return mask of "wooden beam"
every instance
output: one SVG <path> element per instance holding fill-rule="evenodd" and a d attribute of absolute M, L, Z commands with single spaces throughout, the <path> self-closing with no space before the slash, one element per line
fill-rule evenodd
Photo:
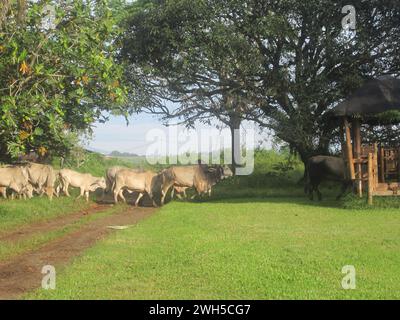
<path fill-rule="evenodd" d="M 374 186 L 375 191 L 379 183 L 379 175 L 378 158 L 378 145 L 376 142 L 374 145 L 374 178 L 375 176 L 374 185 Z"/>
<path fill-rule="evenodd" d="M 344 124 L 346 140 L 346 150 L 347 162 L 349 173 L 349 178 L 354 181 L 355 179 L 355 173 L 353 161 L 353 151 L 351 137 L 351 132 L 349 123 L 347 117 L 345 117 L 344 120 Z"/>
<path fill-rule="evenodd" d="M 397 158 L 397 166 L 398 176 L 397 178 L 400 183 L 400 148 L 398 148 L 397 153 L 398 151 Z"/>
<path fill-rule="evenodd" d="M 361 128 L 360 121 L 359 119 L 355 119 L 353 120 L 353 124 L 354 148 L 354 156 L 357 161 L 361 160 Z M 362 167 L 361 163 L 358 162 L 355 166 L 356 183 L 356 187 L 357 193 L 360 198 L 362 197 Z"/>
<path fill-rule="evenodd" d="M 373 161 L 374 161 L 373 157 L 373 153 L 370 152 L 368 155 L 368 203 L 369 205 L 373 205 L 373 198 L 374 186 L 373 167 Z"/>
<path fill-rule="evenodd" d="M 347 156 L 345 140 L 344 130 L 344 126 L 342 124 L 340 127 L 340 140 L 342 151 L 342 157 L 345 162 L 347 161 Z"/>
<path fill-rule="evenodd" d="M 380 163 L 381 167 L 380 174 L 380 181 L 381 183 L 385 183 L 385 154 L 384 149 L 382 146 L 380 149 Z"/>

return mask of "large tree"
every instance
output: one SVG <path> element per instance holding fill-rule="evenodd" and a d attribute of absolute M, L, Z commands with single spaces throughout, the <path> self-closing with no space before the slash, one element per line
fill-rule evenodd
<path fill-rule="evenodd" d="M 342 10 L 347 3 L 343 1 L 334 1 L 314 0 L 305 2 L 289 1 L 247 1 L 245 7 L 237 2 L 243 9 L 237 9 L 239 32 L 245 34 L 248 40 L 258 51 L 258 56 L 262 56 L 263 71 L 259 74 L 261 82 L 258 90 L 251 90 L 261 109 L 254 109 L 255 113 L 252 118 L 263 123 L 274 131 L 279 138 L 289 143 L 292 148 L 298 152 L 304 162 L 312 155 L 318 153 L 328 153 L 331 141 L 337 135 L 327 116 L 327 111 L 357 88 L 368 78 L 389 74 L 400 75 L 400 65 L 397 58 L 400 48 L 400 39 L 396 35 L 400 30 L 400 13 L 398 1 L 356 1 L 355 6 L 356 30 L 350 31 L 343 28 L 342 21 L 344 17 Z M 272 32 L 261 32 L 272 25 Z M 226 5 L 232 2 L 226 0 Z"/>
<path fill-rule="evenodd" d="M 400 75 L 399 52 L 400 11 L 398 1 L 370 1 L 363 0 L 354 2 L 356 13 L 356 31 L 349 31 L 343 28 L 342 20 L 345 16 L 341 10 L 348 3 L 344 1 L 318 0 L 301 1 L 291 0 L 203 0 L 155 1 L 147 0 L 140 3 L 129 22 L 129 28 L 125 37 L 124 54 L 133 64 L 133 79 L 141 81 L 143 95 L 140 104 L 149 106 L 155 112 L 169 113 L 164 100 L 178 101 L 181 105 L 172 115 L 183 115 L 184 119 L 193 120 L 212 110 L 220 115 L 229 114 L 229 104 L 209 102 L 216 97 L 220 103 L 226 101 L 223 96 L 230 95 L 241 102 L 240 112 L 234 113 L 244 119 L 253 120 L 270 129 L 300 155 L 304 162 L 313 154 L 329 152 L 330 144 L 337 134 L 327 117 L 327 111 L 361 85 L 365 79 L 385 74 Z"/>
<path fill-rule="evenodd" d="M 23 153 L 33 150 L 44 157 L 53 154 L 63 154 L 67 151 L 76 140 L 70 138 L 82 132 L 89 132 L 94 121 L 102 119 L 104 111 L 113 112 L 121 111 L 126 91 L 122 82 L 123 76 L 123 66 L 115 63 L 116 40 L 121 30 L 118 26 L 113 10 L 108 1 L 65 0 L 59 1 L 36 1 L 8 0 L 3 2 L 0 12 L 0 118 L 0 151 L 2 158 L 14 158 Z"/>
<path fill-rule="evenodd" d="M 130 102 L 141 110 L 160 115 L 165 122 L 176 118 L 189 127 L 198 122 L 211 124 L 216 120 L 230 128 L 232 135 L 232 163 L 236 165 L 235 156 L 239 161 L 240 145 L 240 125 L 248 103 L 245 99 L 245 93 L 240 83 L 244 74 L 250 75 L 256 71 L 247 61 L 248 57 L 244 52 L 251 52 L 251 48 L 244 37 L 231 38 L 235 25 L 227 25 L 219 15 L 222 8 L 218 6 L 212 7 L 205 6 L 202 1 L 168 1 L 162 2 L 145 0 L 136 2 L 132 15 L 127 24 L 122 55 L 132 64 L 128 71 L 128 76 L 136 89 Z"/>

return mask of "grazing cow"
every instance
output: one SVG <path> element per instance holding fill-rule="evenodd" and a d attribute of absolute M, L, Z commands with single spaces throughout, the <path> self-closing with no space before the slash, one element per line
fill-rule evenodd
<path fill-rule="evenodd" d="M 20 196 L 32 198 L 33 189 L 29 182 L 28 178 L 28 174 L 26 168 L 17 166 L 7 166 L 0 168 L 0 186 L 2 189 L 3 197 L 6 198 L 6 194 L 7 188 L 11 189 L 15 193 Z"/>
<path fill-rule="evenodd" d="M 211 195 L 212 187 L 217 183 L 223 179 L 233 175 L 232 171 L 228 166 L 224 167 L 219 165 L 215 166 L 210 166 L 199 164 L 201 165 L 183 166 L 178 166 L 172 167 L 163 171 L 164 181 L 162 191 L 162 203 L 170 187 L 173 187 L 172 197 L 176 191 L 179 195 L 183 193 L 186 198 L 186 189 L 194 187 L 199 196 L 206 194 Z"/>
<path fill-rule="evenodd" d="M 121 170 L 125 170 L 129 168 L 118 166 L 113 166 L 115 167 L 108 168 L 106 171 L 106 188 L 103 193 L 102 198 L 103 201 L 105 197 L 105 194 L 111 192 L 115 183 L 115 177 L 117 172 Z M 129 170 L 137 172 L 144 172 L 144 170 L 142 169 L 129 169 Z"/>
<path fill-rule="evenodd" d="M 25 167 L 28 173 L 29 178 L 29 182 L 34 186 L 36 192 L 41 196 L 42 196 L 45 192 L 51 201 L 55 192 L 54 187 L 56 180 L 56 173 L 50 165 L 46 165 L 34 163 L 28 163 Z"/>
<path fill-rule="evenodd" d="M 94 177 L 90 174 L 84 174 L 80 173 L 67 169 L 63 169 L 58 173 L 61 181 L 62 187 L 63 192 L 70 198 L 70 195 L 68 191 L 69 185 L 76 188 L 80 188 L 80 194 L 77 199 L 85 195 L 86 201 L 89 201 L 89 192 L 93 192 L 100 188 L 101 189 L 106 189 L 106 183 L 105 178 L 101 177 Z"/>
<path fill-rule="evenodd" d="M 233 173 L 231 169 L 227 166 L 222 167 L 224 166 L 216 165 L 218 166 L 209 167 L 208 170 L 207 174 L 208 182 L 208 188 L 207 192 L 209 196 L 211 196 L 212 188 L 215 185 L 222 180 L 227 178 L 233 176 Z"/>
<path fill-rule="evenodd" d="M 113 189 L 114 195 L 114 200 L 116 204 L 118 201 L 118 196 L 121 197 L 124 202 L 127 202 L 123 195 L 123 190 L 127 190 L 131 192 L 138 192 L 139 195 L 135 203 L 136 208 L 138 205 L 140 200 L 146 192 L 152 200 L 154 206 L 157 207 L 157 205 L 154 200 L 154 192 L 161 188 L 160 179 L 160 175 L 154 172 L 150 171 L 139 172 L 136 170 L 124 169 L 117 172 L 115 176 L 115 181 Z"/>
<path fill-rule="evenodd" d="M 341 198 L 347 190 L 352 184 L 351 180 L 347 178 L 347 172 L 345 163 L 343 159 L 338 157 L 326 156 L 316 156 L 309 159 L 307 165 L 307 184 L 305 189 L 306 193 L 308 191 L 310 199 L 313 200 L 314 191 L 316 191 L 318 196 L 318 200 L 322 200 L 322 195 L 318 188 L 321 182 L 326 180 L 333 181 L 341 182 L 342 184 L 341 193 L 338 195 L 337 200 Z"/>

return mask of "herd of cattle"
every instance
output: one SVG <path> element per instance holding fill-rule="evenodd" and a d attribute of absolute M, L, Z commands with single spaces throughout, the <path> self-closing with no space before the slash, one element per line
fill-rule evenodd
<path fill-rule="evenodd" d="M 90 193 L 102 188 L 104 201 L 105 194 L 112 194 L 116 204 L 119 198 L 126 202 L 123 192 L 139 193 L 134 205 L 138 206 L 140 200 L 146 193 L 150 198 L 155 206 L 157 206 L 156 199 L 163 206 L 168 191 L 172 190 L 171 195 L 173 199 L 175 193 L 179 198 L 186 197 L 186 189 L 193 188 L 199 196 L 207 194 L 211 195 L 212 187 L 221 180 L 234 175 L 228 166 L 215 165 L 211 166 L 200 163 L 196 165 L 186 166 L 174 166 L 157 173 L 156 172 L 115 166 L 106 171 L 105 177 L 95 177 L 90 174 L 81 173 L 68 169 L 55 170 L 52 166 L 30 162 L 20 165 L 8 165 L 0 167 L 0 195 L 7 199 L 8 193 L 12 200 L 15 196 L 31 199 L 34 193 L 41 196 L 45 194 L 51 199 L 55 196 L 59 197 L 63 193 L 69 197 L 69 187 L 80 188 L 79 198 L 84 196 L 88 202 Z M 352 181 L 346 177 L 346 167 L 342 158 L 326 156 L 317 156 L 309 159 L 306 169 L 307 179 L 305 190 L 312 200 L 315 191 L 321 201 L 322 195 L 318 188 L 321 182 L 328 180 L 342 182 L 342 189 L 338 199 L 351 187 Z"/>
<path fill-rule="evenodd" d="M 114 167 L 107 169 L 105 177 L 95 177 L 90 174 L 77 172 L 69 169 L 54 170 L 53 166 L 35 163 L 27 163 L 19 165 L 8 165 L 0 167 L 0 193 L 5 199 L 9 195 L 11 199 L 15 197 L 32 198 L 34 193 L 41 196 L 45 194 L 52 200 L 53 196 L 59 197 L 63 193 L 69 197 L 69 187 L 80 188 L 80 194 L 77 198 L 84 197 L 89 201 L 89 193 L 99 189 L 103 189 L 103 200 L 106 193 L 112 193 L 116 204 L 119 198 L 126 202 L 123 191 L 131 193 L 135 192 L 139 194 L 135 203 L 137 207 L 140 200 L 146 194 L 150 197 L 154 206 L 158 206 L 156 199 L 163 205 L 168 191 L 172 189 L 172 199 L 176 193 L 179 198 L 186 197 L 186 190 L 193 187 L 199 196 L 207 194 L 211 195 L 212 187 L 221 180 L 233 175 L 231 169 L 227 166 L 215 165 L 211 166 L 199 163 L 198 165 L 170 167 L 159 172 L 148 171 L 137 169 L 130 169 L 122 167 Z"/>

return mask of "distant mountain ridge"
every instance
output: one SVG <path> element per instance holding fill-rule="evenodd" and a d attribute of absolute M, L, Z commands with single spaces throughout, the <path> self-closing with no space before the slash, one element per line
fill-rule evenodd
<path fill-rule="evenodd" d="M 139 157 L 139 155 L 138 154 L 126 152 L 112 151 L 113 152 L 109 153 L 109 156 L 116 157 Z"/>

